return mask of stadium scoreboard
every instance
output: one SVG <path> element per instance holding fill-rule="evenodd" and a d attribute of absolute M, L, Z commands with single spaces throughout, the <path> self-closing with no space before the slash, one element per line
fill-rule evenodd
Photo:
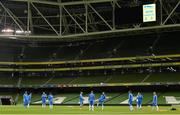
<path fill-rule="evenodd" d="M 143 22 L 151 22 L 156 21 L 156 4 L 147 4 L 143 5 Z"/>

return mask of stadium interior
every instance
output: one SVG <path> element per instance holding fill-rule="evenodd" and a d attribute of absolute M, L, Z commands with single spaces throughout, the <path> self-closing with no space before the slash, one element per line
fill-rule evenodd
<path fill-rule="evenodd" d="M 158 0 L 149 0 L 149 3 L 145 0 L 94 0 L 85 2 L 82 0 L 36 0 L 32 1 L 22 0 L 1 0 L 0 3 L 0 90 L 0 104 L 23 104 L 22 96 L 25 91 L 32 92 L 32 104 L 40 104 L 40 97 L 43 91 L 53 93 L 56 101 L 55 104 L 68 105 L 78 105 L 79 97 L 79 92 L 83 90 L 85 97 L 93 89 L 98 98 L 104 90 L 108 98 L 105 104 L 114 105 L 120 105 L 127 104 L 127 94 L 128 90 L 132 90 L 135 95 L 140 91 L 144 96 L 143 104 L 147 105 L 151 103 L 152 92 L 157 91 L 160 105 L 180 104 L 180 92 L 178 92 L 180 85 L 180 42 L 179 38 L 180 34 L 180 13 L 179 0 L 163 0 L 163 4 Z M 155 22 L 145 23 L 142 22 L 142 4 L 157 4 L 157 19 Z M 137 15 L 132 16 L 133 13 Z M 12 30 L 8 30 L 10 27 Z"/>

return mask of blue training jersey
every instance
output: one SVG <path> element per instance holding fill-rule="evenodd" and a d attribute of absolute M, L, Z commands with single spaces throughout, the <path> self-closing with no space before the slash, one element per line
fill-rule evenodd
<path fill-rule="evenodd" d="M 90 95 L 89 93 L 89 101 L 94 101 L 95 100 L 95 96 L 92 92 Z"/>
<path fill-rule="evenodd" d="M 51 103 L 53 100 L 53 95 L 49 95 L 48 98 L 48 99 Z"/>
<path fill-rule="evenodd" d="M 47 96 L 46 94 L 42 94 L 41 98 L 42 96 L 42 100 L 46 100 Z"/>
<path fill-rule="evenodd" d="M 28 102 L 28 95 L 26 94 L 23 95 L 23 100 L 24 102 Z"/>
<path fill-rule="evenodd" d="M 83 95 L 81 94 L 80 93 L 79 100 L 81 101 L 85 100 L 84 99 Z"/>
<path fill-rule="evenodd" d="M 99 99 L 99 101 L 105 101 L 106 99 L 106 95 L 104 95 L 102 94 Z"/>
<path fill-rule="evenodd" d="M 153 103 L 156 104 L 157 104 L 157 95 L 154 95 L 153 98 Z"/>
<path fill-rule="evenodd" d="M 128 97 L 129 101 L 133 101 L 133 94 L 131 93 L 129 93 Z"/>
<path fill-rule="evenodd" d="M 143 96 L 142 95 L 138 95 L 137 97 L 137 101 L 140 102 L 142 102 L 143 98 Z"/>

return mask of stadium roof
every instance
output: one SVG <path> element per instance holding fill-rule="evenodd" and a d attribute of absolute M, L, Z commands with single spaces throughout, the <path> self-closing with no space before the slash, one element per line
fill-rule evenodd
<path fill-rule="evenodd" d="M 1 24 L 0 28 L 1 32 L 0 38 L 9 38 L 16 39 L 20 38 L 23 39 L 30 38 L 50 40 L 72 40 L 102 38 L 109 36 L 117 36 L 139 34 L 154 33 L 158 32 L 165 31 L 179 30 L 180 24 L 179 26 L 180 18 L 179 14 L 180 10 L 179 6 L 180 2 L 179 0 L 156 0 L 158 1 L 151 0 L 149 1 L 141 0 L 85 0 L 87 1 L 82 0 L 5 0 L 0 2 L 0 10 L 1 14 L 0 17 Z M 142 5 L 150 3 L 157 3 L 157 18 L 156 22 L 148 23 L 142 23 Z"/>

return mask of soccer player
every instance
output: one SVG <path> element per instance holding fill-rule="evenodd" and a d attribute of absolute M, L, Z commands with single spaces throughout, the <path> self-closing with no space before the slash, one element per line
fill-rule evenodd
<path fill-rule="evenodd" d="M 79 100 L 80 104 L 80 109 L 82 109 L 83 105 L 84 97 L 83 96 L 83 92 L 80 92 Z"/>
<path fill-rule="evenodd" d="M 104 108 L 104 103 L 106 100 L 106 96 L 104 92 L 103 92 L 99 99 L 98 100 L 97 107 L 98 107 L 100 103 L 102 107 L 102 111 Z"/>
<path fill-rule="evenodd" d="M 51 109 L 53 108 L 53 97 L 52 93 L 49 93 L 48 98 L 50 110 Z"/>
<path fill-rule="evenodd" d="M 130 110 L 131 111 L 133 111 L 133 104 L 132 106 L 133 102 L 133 95 L 131 91 L 129 91 L 128 94 L 128 102 Z"/>
<path fill-rule="evenodd" d="M 158 104 L 158 100 L 156 92 L 153 92 L 153 100 L 152 104 L 153 108 L 152 107 L 153 111 L 155 106 L 157 111 L 159 110 Z"/>
<path fill-rule="evenodd" d="M 95 111 L 94 110 L 94 106 L 95 100 L 95 96 L 92 90 L 91 93 L 89 95 L 89 110 Z"/>
<path fill-rule="evenodd" d="M 142 103 L 143 97 L 141 93 L 139 92 L 138 91 L 137 100 L 137 109 L 141 109 L 142 107 Z"/>
<path fill-rule="evenodd" d="M 47 96 L 44 91 L 41 97 L 42 99 L 42 107 L 46 107 L 46 100 Z"/>
<path fill-rule="evenodd" d="M 28 96 L 27 94 L 28 98 L 27 96 L 28 100 L 28 104 L 27 107 L 29 108 L 31 101 L 32 94 L 31 92 Z"/>
<path fill-rule="evenodd" d="M 25 93 L 23 95 L 23 101 L 24 107 L 27 107 L 28 105 L 28 95 L 26 90 Z"/>

